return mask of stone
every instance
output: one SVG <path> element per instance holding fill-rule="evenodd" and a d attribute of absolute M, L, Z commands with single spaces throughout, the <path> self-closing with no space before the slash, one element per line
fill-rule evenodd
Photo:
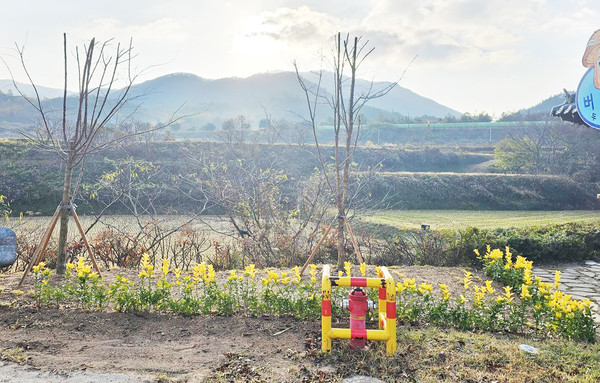
<path fill-rule="evenodd" d="M 593 284 L 590 284 L 578 282 L 576 283 L 563 283 L 566 285 L 571 289 L 591 289 L 593 288 Z"/>
<path fill-rule="evenodd" d="M 538 349 L 530 345 L 524 344 L 520 344 L 518 348 L 527 353 L 534 354 L 539 354 L 539 353 Z"/>
<path fill-rule="evenodd" d="M 589 266 L 593 266 L 600 265 L 600 264 L 594 261 L 588 260 L 589 261 L 585 261 L 585 265 Z"/>
<path fill-rule="evenodd" d="M 356 375 L 358 376 L 354 376 L 346 378 L 342 380 L 342 383 L 386 383 L 381 380 L 376 378 L 366 376 L 362 376 Z"/>
<path fill-rule="evenodd" d="M 337 370 L 334 366 L 326 365 L 328 366 L 323 366 L 318 369 L 318 371 L 323 373 L 330 374 L 335 374 Z"/>

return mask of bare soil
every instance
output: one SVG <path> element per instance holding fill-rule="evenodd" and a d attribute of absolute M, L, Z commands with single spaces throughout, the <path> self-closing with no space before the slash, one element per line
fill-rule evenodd
<path fill-rule="evenodd" d="M 318 382 L 339 381 L 345 373 L 327 365 L 327 358 L 318 357 L 320 349 L 320 321 L 299 321 L 292 318 L 196 316 L 190 317 L 167 314 L 141 313 L 90 312 L 67 308 L 36 308 L 27 293 L 31 286 L 24 286 L 25 295 L 15 295 L 10 292 L 15 288 L 22 273 L 0 275 L 0 352 L 4 360 L 25 364 L 40 371 L 34 381 L 47 382 L 78 382 L 97 381 L 118 382 L 143 381 L 172 382 L 237 381 Z M 462 287 L 463 268 L 406 267 L 390 267 L 396 281 L 406 277 L 415 277 L 417 282 L 446 283 L 453 292 Z M 1 376 L 12 379 L 4 381 L 20 381 L 18 377 L 26 377 L 28 372 L 13 365 L 0 365 Z M 57 372 L 45 381 L 39 375 L 43 373 Z M 114 272 L 108 272 L 107 280 L 114 278 Z M 130 376 L 133 380 L 122 380 L 122 376 Z M 67 380 L 76 376 L 81 380 Z M 475 279 L 483 279 L 481 275 L 476 275 Z"/>
<path fill-rule="evenodd" d="M 72 310 L 17 308 L 2 306 L 0 310 L 0 349 L 22 349 L 27 358 L 25 363 L 38 369 L 68 373 L 77 370 L 89 369 L 147 376 L 176 378 L 192 382 L 199 381 L 229 370 L 256 377 L 269 377 L 276 381 L 296 380 L 301 377 L 296 356 L 313 347 L 319 328 L 318 324 L 283 318 L 194 317 L 151 314 L 91 312 Z"/>

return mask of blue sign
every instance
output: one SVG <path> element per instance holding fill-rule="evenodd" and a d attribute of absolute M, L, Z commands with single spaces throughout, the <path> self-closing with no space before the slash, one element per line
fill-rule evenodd
<path fill-rule="evenodd" d="M 579 84 L 577 91 L 577 96 L 576 103 L 578 112 L 583 121 L 588 125 L 597 129 L 600 129 L 600 89 L 596 88 L 594 84 L 594 67 L 588 69 Z"/>
<path fill-rule="evenodd" d="M 15 232 L 7 228 L 0 228 L 0 268 L 10 266 L 15 262 L 16 258 L 16 252 L 17 248 L 16 237 Z"/>

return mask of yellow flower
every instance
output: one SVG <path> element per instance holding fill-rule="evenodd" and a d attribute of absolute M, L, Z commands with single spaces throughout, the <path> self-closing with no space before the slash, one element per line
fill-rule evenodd
<path fill-rule="evenodd" d="M 181 276 L 181 269 L 179 268 L 175 268 L 173 271 L 174 277 L 175 275 L 176 280 L 179 280 Z"/>
<path fill-rule="evenodd" d="M 77 276 L 77 277 L 82 278 L 87 276 L 91 271 L 91 266 L 86 264 L 85 265 L 84 259 L 83 257 L 79 257 L 76 268 Z"/>
<path fill-rule="evenodd" d="M 74 264 L 69 262 L 70 263 L 66 263 L 66 269 L 70 271 L 74 269 L 75 267 L 75 265 Z"/>
<path fill-rule="evenodd" d="M 405 289 L 405 287 L 403 283 L 402 282 L 398 282 L 396 286 L 396 292 L 398 293 L 402 293 Z"/>
<path fill-rule="evenodd" d="M 246 266 L 244 274 L 248 276 L 253 280 L 254 280 L 256 273 L 256 271 L 255 264 L 251 264 Z"/>
<path fill-rule="evenodd" d="M 533 283 L 531 276 L 532 278 L 532 271 L 533 270 L 525 268 L 527 269 L 524 269 L 524 273 L 523 275 L 525 284 L 530 285 L 534 284 Z"/>
<path fill-rule="evenodd" d="M 532 297 L 531 293 L 529 291 L 529 285 L 528 285 L 524 283 L 521 287 L 521 293 L 520 295 L 521 299 L 527 299 Z"/>
<path fill-rule="evenodd" d="M 505 286 L 504 289 L 505 292 L 504 297 L 508 302 L 512 302 L 513 300 L 514 295 L 512 292 L 512 287 L 510 286 Z"/>
<path fill-rule="evenodd" d="M 556 270 L 554 278 L 554 288 L 558 289 L 560 285 L 560 281 L 561 273 L 559 270 Z"/>
<path fill-rule="evenodd" d="M 486 290 L 484 289 L 480 289 L 479 287 L 475 286 L 474 288 L 475 294 L 473 298 L 474 305 L 477 307 L 481 306 L 482 305 L 486 294 Z"/>
<path fill-rule="evenodd" d="M 166 277 L 169 273 L 169 260 L 167 259 L 163 259 L 162 262 L 162 271 L 164 276 Z"/>
<path fill-rule="evenodd" d="M 464 285 L 464 289 L 468 289 L 472 282 L 472 273 L 468 271 L 465 271 L 464 273 L 464 277 L 463 281 Z"/>
<path fill-rule="evenodd" d="M 521 256 L 517 256 L 514 266 L 515 269 L 522 269 L 531 271 L 533 266 L 533 262 L 529 261 L 525 258 Z"/>
<path fill-rule="evenodd" d="M 351 263 L 349 262 L 344 262 L 344 270 L 347 276 L 350 277 L 351 275 Z"/>
<path fill-rule="evenodd" d="M 556 318 L 561 318 L 562 316 L 562 312 L 558 311 L 556 311 L 555 314 Z"/>
<path fill-rule="evenodd" d="M 475 249 L 473 250 L 477 257 L 477 258 L 481 258 L 481 257 L 480 253 L 478 249 Z"/>
<path fill-rule="evenodd" d="M 289 284 L 290 280 L 287 272 L 283 272 L 282 271 L 280 280 L 281 284 L 285 285 Z"/>
<path fill-rule="evenodd" d="M 205 261 L 201 263 L 197 264 L 192 268 L 192 274 L 195 281 L 198 282 L 202 279 L 206 280 L 206 270 L 207 270 Z"/>
<path fill-rule="evenodd" d="M 208 283 L 215 282 L 216 280 L 216 273 L 212 264 L 210 264 L 209 266 L 208 264 L 208 269 L 206 278 L 206 282 Z"/>
<path fill-rule="evenodd" d="M 488 294 L 493 294 L 495 291 L 492 286 L 492 281 L 488 280 L 486 281 L 485 282 L 485 288 Z"/>
<path fill-rule="evenodd" d="M 416 290 L 416 281 L 413 277 L 413 279 L 409 279 L 405 278 L 403 281 L 403 282 L 405 289 L 412 290 L 412 291 Z"/>
<path fill-rule="evenodd" d="M 538 281 L 538 289 L 541 295 L 545 295 L 549 294 L 552 289 L 552 285 L 548 283 L 544 282 L 541 282 L 541 279 L 539 283 Z M 537 280 L 538 276 L 537 278 L 536 276 L 536 282 Z"/>
<path fill-rule="evenodd" d="M 229 272 L 230 274 L 228 278 L 228 281 L 235 280 L 237 280 L 237 277 L 236 270 L 230 270 Z"/>
<path fill-rule="evenodd" d="M 464 304 L 467 300 L 467 298 L 462 294 L 460 294 L 459 299 L 460 300 L 458 300 L 460 304 Z"/>
<path fill-rule="evenodd" d="M 431 293 L 433 286 L 430 284 L 424 283 L 420 283 L 418 291 L 422 294 Z"/>
<path fill-rule="evenodd" d="M 266 271 L 268 275 L 269 280 L 273 282 L 274 284 L 278 284 L 279 282 L 279 274 L 276 273 L 270 270 L 266 270 Z"/>
<path fill-rule="evenodd" d="M 446 302 L 449 301 L 450 297 L 450 293 L 448 288 L 447 285 L 443 284 L 439 284 L 440 291 L 441 293 L 441 297 L 442 301 Z"/>
<path fill-rule="evenodd" d="M 367 266 L 365 262 L 362 262 L 360 265 L 360 269 L 359 269 L 361 276 L 365 277 L 366 275 L 366 268 Z"/>
<path fill-rule="evenodd" d="M 316 282 L 316 280 L 317 266 L 314 264 L 310 264 L 309 267 L 310 267 L 310 271 L 309 271 L 311 282 Z"/>
<path fill-rule="evenodd" d="M 293 270 L 294 270 L 295 278 L 295 283 L 299 283 L 301 281 L 300 268 L 297 266 L 295 266 Z"/>
<path fill-rule="evenodd" d="M 506 245 L 505 252 L 505 257 L 506 261 L 505 266 L 504 265 L 505 270 L 510 270 L 513 264 L 512 257 L 512 253 L 510 252 L 510 248 L 507 246 Z"/>
<path fill-rule="evenodd" d="M 140 277 L 144 277 L 151 278 L 153 274 L 154 266 L 149 263 L 149 259 L 150 257 L 148 253 L 144 253 L 140 262 L 140 270 L 141 268 L 139 275 Z M 82 257 L 80 260 L 82 261 Z M 78 270 L 79 272 L 79 267 Z"/>
<path fill-rule="evenodd" d="M 495 249 L 491 251 L 492 252 L 488 251 L 484 257 L 484 258 L 492 260 L 489 262 L 493 263 L 499 261 L 503 258 L 504 255 L 502 251 L 498 249 Z M 489 245 L 488 244 L 488 249 L 489 249 Z"/>

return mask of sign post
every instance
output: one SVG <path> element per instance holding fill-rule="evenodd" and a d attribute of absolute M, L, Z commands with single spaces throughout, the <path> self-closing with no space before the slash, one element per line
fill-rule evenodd
<path fill-rule="evenodd" d="M 582 78 L 577 89 L 576 100 L 577 110 L 582 120 L 588 125 L 593 128 L 600 129 L 600 30 L 596 30 L 590 38 L 583 56 L 582 61 L 583 66 L 589 68 Z"/>

